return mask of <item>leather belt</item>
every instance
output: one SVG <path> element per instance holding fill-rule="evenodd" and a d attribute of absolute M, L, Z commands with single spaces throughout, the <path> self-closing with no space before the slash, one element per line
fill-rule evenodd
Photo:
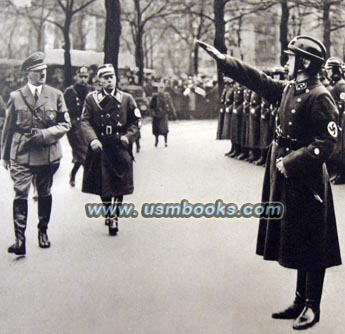
<path fill-rule="evenodd" d="M 274 141 L 275 139 L 275 141 L 278 145 L 279 146 L 296 150 L 300 149 L 302 147 L 306 146 L 306 143 L 301 142 L 296 139 L 292 139 L 279 135 L 275 135 Z"/>

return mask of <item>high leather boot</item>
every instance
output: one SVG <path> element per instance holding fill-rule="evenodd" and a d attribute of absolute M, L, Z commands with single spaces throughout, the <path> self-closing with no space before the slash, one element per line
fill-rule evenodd
<path fill-rule="evenodd" d="M 39 219 L 38 228 L 38 239 L 39 247 L 42 248 L 48 248 L 52 245 L 51 244 L 48 238 L 47 232 L 48 226 L 50 219 L 52 203 L 52 195 L 44 197 L 40 196 L 38 198 L 38 215 Z"/>
<path fill-rule="evenodd" d="M 232 150 L 230 154 L 229 153 L 228 157 L 233 158 L 239 154 L 238 152 L 239 150 L 239 146 L 237 144 L 233 144 L 232 146 Z"/>
<path fill-rule="evenodd" d="M 315 325 L 320 319 L 320 305 L 324 279 L 325 273 L 325 268 L 320 268 L 322 269 L 317 269 L 307 272 L 306 281 L 306 300 L 304 309 L 295 321 L 293 325 L 293 329 L 298 330 L 303 330 L 311 327 Z"/>
<path fill-rule="evenodd" d="M 116 196 L 114 200 L 114 205 L 116 205 L 116 211 L 115 215 L 109 222 L 109 235 L 114 236 L 116 236 L 119 230 L 118 227 L 118 219 L 120 215 L 120 208 L 123 202 L 123 196 Z"/>
<path fill-rule="evenodd" d="M 272 318 L 277 319 L 295 319 L 299 316 L 303 309 L 305 305 L 306 288 L 307 272 L 303 270 L 298 270 L 297 272 L 296 289 L 295 298 L 293 304 L 291 305 L 286 309 L 280 312 L 274 313 L 272 314 Z"/>
<path fill-rule="evenodd" d="M 13 202 L 13 211 L 14 227 L 16 239 L 16 242 L 8 248 L 8 253 L 13 253 L 17 255 L 26 255 L 25 237 L 25 233 L 27 221 L 28 204 L 26 199 L 15 199 Z"/>
<path fill-rule="evenodd" d="M 305 300 L 297 290 L 293 304 L 291 305 L 286 309 L 280 312 L 277 312 L 272 314 L 272 318 L 277 319 L 296 319 L 301 313 L 305 305 Z"/>
<path fill-rule="evenodd" d="M 239 160 L 244 160 L 248 158 L 249 154 L 249 153 L 248 149 L 244 148 L 242 151 L 242 153 L 235 158 Z"/>

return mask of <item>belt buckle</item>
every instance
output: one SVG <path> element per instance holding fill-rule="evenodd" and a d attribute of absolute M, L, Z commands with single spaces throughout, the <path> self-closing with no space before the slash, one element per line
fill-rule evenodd
<path fill-rule="evenodd" d="M 111 135 L 112 133 L 112 126 L 108 125 L 107 124 L 105 132 L 107 135 Z"/>

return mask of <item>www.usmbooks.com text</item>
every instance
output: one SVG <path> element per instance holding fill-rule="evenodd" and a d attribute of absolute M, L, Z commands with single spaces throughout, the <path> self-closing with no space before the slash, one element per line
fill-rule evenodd
<path fill-rule="evenodd" d="M 253 217 L 258 218 L 262 218 L 279 219 L 283 216 L 284 210 L 283 204 L 278 202 L 274 203 L 245 203 L 241 205 L 234 203 L 224 203 L 220 198 L 213 203 L 191 203 L 184 198 L 180 203 L 143 203 L 140 209 L 141 217 L 146 218 L 249 218 Z M 124 203 L 120 205 L 104 205 L 101 203 L 87 203 L 85 206 L 85 213 L 88 218 L 95 218 L 111 216 L 115 216 L 126 218 L 135 218 L 139 217 L 139 212 L 133 203 Z"/>

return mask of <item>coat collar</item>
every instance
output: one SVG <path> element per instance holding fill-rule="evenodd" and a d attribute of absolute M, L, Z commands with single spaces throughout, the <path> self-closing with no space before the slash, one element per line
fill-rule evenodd
<path fill-rule="evenodd" d="M 313 77 L 314 78 L 310 78 L 304 81 L 296 82 L 294 84 L 295 91 L 294 93 L 295 95 L 299 95 L 309 91 L 319 85 L 320 85 L 320 81 L 319 78 Z"/>

